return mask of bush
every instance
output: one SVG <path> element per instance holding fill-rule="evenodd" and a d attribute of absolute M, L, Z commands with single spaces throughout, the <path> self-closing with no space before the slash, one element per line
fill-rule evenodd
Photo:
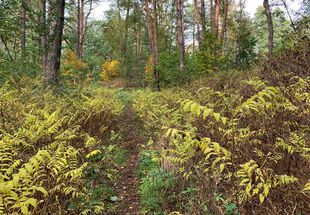
<path fill-rule="evenodd" d="M 111 60 L 113 61 L 108 61 L 103 64 L 102 67 L 102 78 L 104 81 L 108 81 L 113 79 L 119 77 L 120 73 L 120 62 L 117 60 Z"/>

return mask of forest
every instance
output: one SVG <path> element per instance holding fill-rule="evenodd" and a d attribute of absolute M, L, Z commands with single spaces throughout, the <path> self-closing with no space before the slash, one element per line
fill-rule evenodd
<path fill-rule="evenodd" d="M 0 0 L 0 215 L 178 215 L 310 215 L 310 0 Z M 100 16 L 94 14 L 104 5 Z"/>

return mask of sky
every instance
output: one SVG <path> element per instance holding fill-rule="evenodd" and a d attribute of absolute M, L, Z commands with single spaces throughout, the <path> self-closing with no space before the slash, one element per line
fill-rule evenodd
<path fill-rule="evenodd" d="M 95 8 L 92 12 L 92 16 L 91 14 L 92 19 L 94 19 L 98 20 L 103 19 L 104 15 L 104 12 L 108 10 L 109 8 L 109 0 L 101 0 L 100 3 L 97 4 Z M 259 6 L 263 5 L 263 0 L 247 0 L 246 3 L 246 11 L 253 17 L 256 10 Z M 300 0 L 288 0 L 289 9 L 294 11 L 298 10 Z"/>

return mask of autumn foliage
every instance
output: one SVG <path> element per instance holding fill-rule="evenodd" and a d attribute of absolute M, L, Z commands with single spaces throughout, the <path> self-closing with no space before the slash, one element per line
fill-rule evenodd
<path fill-rule="evenodd" d="M 120 62 L 117 60 L 112 60 L 110 61 L 106 61 L 102 66 L 102 72 L 101 76 L 104 81 L 108 81 L 118 77 L 120 74 Z"/>
<path fill-rule="evenodd" d="M 80 81 L 86 78 L 87 74 L 87 69 L 88 67 L 86 63 L 79 59 L 78 58 L 76 53 L 70 49 L 69 49 L 65 51 L 63 64 L 64 70 L 64 75 L 68 82 L 73 82 L 75 83 Z"/>

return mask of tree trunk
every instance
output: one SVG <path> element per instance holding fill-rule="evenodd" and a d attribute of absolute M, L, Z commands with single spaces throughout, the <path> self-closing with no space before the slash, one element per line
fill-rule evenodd
<path fill-rule="evenodd" d="M 214 26 L 214 34 L 215 38 L 218 38 L 219 30 L 219 24 L 220 8 L 220 0 L 216 0 L 215 11 Z"/>
<path fill-rule="evenodd" d="M 78 14 L 78 18 L 77 37 L 78 37 L 77 42 L 77 55 L 79 59 L 82 59 L 83 55 L 83 37 L 85 28 L 84 23 L 84 19 L 85 15 L 84 12 L 85 4 L 84 0 L 78 0 L 78 8 L 77 6 Z"/>
<path fill-rule="evenodd" d="M 129 20 L 131 0 L 127 0 L 126 9 L 125 27 L 124 37 L 122 43 L 122 60 L 125 61 L 127 53 L 127 44 L 128 38 L 129 24 Z"/>
<path fill-rule="evenodd" d="M 154 67 L 155 85 L 155 90 L 159 91 L 160 90 L 159 81 L 159 72 L 157 67 L 159 62 L 159 58 L 158 43 L 158 23 L 157 6 L 157 1 L 155 0 L 153 0 L 153 10 L 154 18 L 153 22 L 154 34 L 154 59 L 153 63 Z"/>
<path fill-rule="evenodd" d="M 201 36 L 201 40 L 202 46 L 205 42 L 206 28 L 206 21 L 205 6 L 205 1 L 203 0 L 201 0 L 201 8 L 200 17 L 202 29 Z"/>
<path fill-rule="evenodd" d="M 268 42 L 269 56 L 271 57 L 273 53 L 273 37 L 274 33 L 273 24 L 272 15 L 270 7 L 269 2 L 268 0 L 264 0 L 263 4 L 265 9 L 265 13 L 267 18 L 268 26 L 269 37 L 268 38 Z"/>
<path fill-rule="evenodd" d="M 214 34 L 214 11 L 213 0 L 210 0 L 210 26 L 212 34 Z"/>
<path fill-rule="evenodd" d="M 22 55 L 26 54 L 25 53 L 26 45 L 26 0 L 22 0 L 21 2 L 20 15 L 20 23 L 21 39 L 21 47 Z"/>
<path fill-rule="evenodd" d="M 200 22 L 199 13 L 198 0 L 194 0 L 194 10 L 195 20 L 197 31 L 197 39 L 199 44 L 199 48 L 201 46 L 201 42 L 200 27 Z"/>
<path fill-rule="evenodd" d="M 153 35 L 151 19 L 150 11 L 149 6 L 149 0 L 145 0 L 145 8 L 147 23 L 147 28 L 149 40 L 149 51 L 152 56 L 153 56 L 154 51 L 153 50 Z"/>
<path fill-rule="evenodd" d="M 184 77 L 185 59 L 185 51 L 184 32 L 184 21 L 183 12 L 184 4 L 184 0 L 177 0 L 177 25 L 178 37 L 179 55 L 179 64 L 181 75 L 182 80 Z"/>
<path fill-rule="evenodd" d="M 47 51 L 46 30 L 47 32 L 46 19 L 46 0 L 40 0 L 39 3 L 39 7 L 40 13 L 39 17 L 40 33 L 40 52 L 42 57 L 41 60 L 44 71 L 46 67 Z"/>
<path fill-rule="evenodd" d="M 222 26 L 221 33 L 221 40 L 223 44 L 224 44 L 226 29 L 227 22 L 228 12 L 228 0 L 224 0 L 223 16 Z"/>
<path fill-rule="evenodd" d="M 296 32 L 297 30 L 293 21 L 290 13 L 287 5 L 285 0 L 281 0 L 283 5 L 285 8 L 291 23 L 291 25 L 294 31 Z"/>
<path fill-rule="evenodd" d="M 52 86 L 58 84 L 59 80 L 60 59 L 61 57 L 62 40 L 64 24 L 64 18 L 65 0 L 50 0 L 49 5 L 49 18 L 50 18 L 48 39 L 49 43 L 48 48 L 46 68 L 44 72 L 44 83 L 45 87 Z"/>

